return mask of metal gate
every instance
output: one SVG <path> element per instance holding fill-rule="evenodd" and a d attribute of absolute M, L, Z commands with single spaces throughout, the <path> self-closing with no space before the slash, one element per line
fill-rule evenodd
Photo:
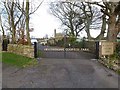
<path fill-rule="evenodd" d="M 91 57 L 91 54 L 89 53 L 83 52 L 83 50 L 88 50 L 86 49 L 72 48 L 66 48 L 56 47 L 48 46 L 44 46 L 38 43 L 37 45 L 38 51 L 38 57 L 41 58 L 48 58 L 63 59 L 79 59 L 84 58 L 84 57 L 87 53 L 88 57 L 89 58 L 94 58 L 92 57 L 94 56 Z"/>

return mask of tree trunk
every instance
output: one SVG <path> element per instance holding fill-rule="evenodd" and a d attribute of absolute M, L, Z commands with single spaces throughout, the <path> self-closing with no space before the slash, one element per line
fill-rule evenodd
<path fill-rule="evenodd" d="M 90 34 L 90 31 L 87 29 L 86 31 L 88 40 L 91 40 L 92 38 Z"/>
<path fill-rule="evenodd" d="M 70 28 L 71 32 L 70 30 L 72 36 L 74 37 L 75 36 L 73 23 L 72 24 L 72 20 L 73 19 L 69 18 Z"/>
<path fill-rule="evenodd" d="M 16 34 L 16 29 L 14 25 L 14 21 L 11 17 L 12 26 L 11 24 L 12 32 L 12 43 L 15 44 L 16 42 L 16 36 L 15 38 Z"/>
<path fill-rule="evenodd" d="M 116 14 L 115 16 L 114 14 L 109 17 L 108 32 L 107 39 L 109 41 L 115 42 L 117 37 L 116 36 L 116 25 L 115 27 L 116 23 Z"/>
<path fill-rule="evenodd" d="M 120 32 L 120 15 L 119 13 L 118 19 L 116 25 L 116 38 L 117 36 Z"/>
<path fill-rule="evenodd" d="M 92 38 L 90 34 L 90 25 L 91 21 L 88 17 L 87 19 L 87 23 L 85 24 L 86 26 L 86 31 L 88 39 L 89 40 L 93 39 Z"/>
<path fill-rule="evenodd" d="M 98 35 L 96 39 L 100 40 L 104 39 L 104 35 L 106 28 L 106 16 L 107 15 L 103 14 L 102 19 L 102 26 L 100 34 Z"/>
<path fill-rule="evenodd" d="M 3 26 L 1 26 L 2 28 L 2 39 L 6 38 L 5 37 L 5 32 Z"/>
<path fill-rule="evenodd" d="M 1 15 L 0 17 L 0 24 L 2 31 L 2 41 L 5 37 L 5 32 L 2 24 Z"/>
<path fill-rule="evenodd" d="M 11 24 L 12 32 L 12 43 L 15 44 L 16 42 L 16 36 L 15 38 L 16 34 L 16 29 L 14 25 L 14 19 L 11 18 L 12 26 Z"/>
<path fill-rule="evenodd" d="M 29 0 L 26 0 L 26 31 L 27 37 L 28 45 L 31 45 L 30 35 L 29 30 Z"/>
<path fill-rule="evenodd" d="M 14 2 L 12 2 L 12 6 L 10 10 L 10 18 L 11 16 L 10 20 L 11 24 L 10 22 L 11 25 L 12 31 L 12 43 L 15 44 L 16 42 L 16 28 L 14 24 L 14 13 L 13 9 L 14 5 Z"/>

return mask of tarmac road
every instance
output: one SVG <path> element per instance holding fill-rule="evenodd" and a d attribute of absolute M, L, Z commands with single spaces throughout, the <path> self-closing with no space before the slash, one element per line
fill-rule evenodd
<path fill-rule="evenodd" d="M 112 71 L 104 67 L 99 63 L 96 61 L 88 59 L 49 59 L 41 58 L 39 61 L 37 66 L 28 68 L 21 69 L 10 66 L 3 64 L 3 73 L 2 82 L 3 88 L 118 88 L 118 76 Z"/>

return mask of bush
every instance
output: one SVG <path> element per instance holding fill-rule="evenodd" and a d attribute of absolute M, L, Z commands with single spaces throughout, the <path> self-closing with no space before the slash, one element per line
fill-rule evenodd
<path fill-rule="evenodd" d="M 116 44 L 116 48 L 113 55 L 110 56 L 111 61 L 112 59 L 115 60 L 120 60 L 120 42 Z"/>
<path fill-rule="evenodd" d="M 110 56 L 111 61 L 112 60 L 116 60 L 114 61 L 119 60 L 120 60 L 120 42 L 116 44 L 116 48 L 113 55 Z"/>
<path fill-rule="evenodd" d="M 116 54 L 117 52 L 120 57 L 120 42 L 118 42 L 116 46 Z"/>

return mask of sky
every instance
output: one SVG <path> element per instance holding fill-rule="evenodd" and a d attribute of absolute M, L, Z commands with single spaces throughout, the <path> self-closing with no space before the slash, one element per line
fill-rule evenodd
<path fill-rule="evenodd" d="M 58 19 L 53 16 L 53 15 L 49 13 L 49 4 L 50 0 L 44 0 L 44 1 L 37 11 L 31 16 L 30 25 L 30 26 L 34 28 L 34 30 L 35 31 L 31 32 L 31 36 L 34 37 L 42 38 L 43 37 L 47 35 L 49 36 L 47 37 L 52 37 L 54 34 L 54 29 L 58 30 L 57 31 L 57 32 L 61 32 L 63 30 L 60 30 L 60 27 L 61 25 Z"/>

